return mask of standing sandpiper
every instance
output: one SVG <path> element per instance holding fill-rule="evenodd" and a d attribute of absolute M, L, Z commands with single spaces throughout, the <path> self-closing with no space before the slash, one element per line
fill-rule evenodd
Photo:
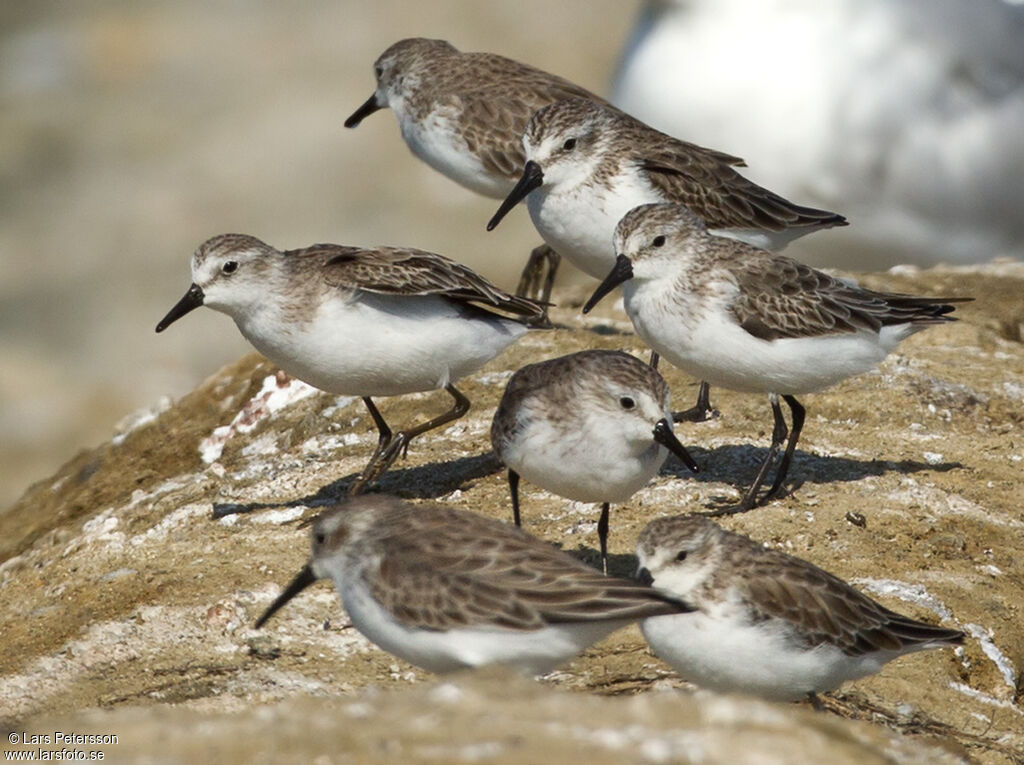
<path fill-rule="evenodd" d="M 547 244 L 591 277 L 602 279 L 616 262 L 613 238 L 616 224 L 630 210 L 641 204 L 667 202 L 685 204 L 716 233 L 774 249 L 780 248 L 793 239 L 824 228 L 847 225 L 843 216 L 795 204 L 747 180 L 734 169 L 745 164 L 741 159 L 668 136 L 619 111 L 590 100 L 576 98 L 559 101 L 536 112 L 527 125 L 523 138 L 526 160 L 520 180 L 486 226 L 491 231 L 512 208 L 525 198 L 531 220 Z M 677 415 L 676 419 L 703 420 L 711 413 L 706 382 L 701 387 L 697 407 Z"/>
<path fill-rule="evenodd" d="M 602 503 L 598 531 L 603 569 L 607 572 L 607 544 L 610 502 L 624 502 L 656 476 L 671 450 L 693 473 L 699 468 L 673 433 L 668 385 L 655 369 L 623 351 L 588 350 L 526 366 L 511 376 L 492 423 L 491 438 L 495 453 L 507 467 L 515 525 L 520 525 L 518 487 L 520 476 L 547 490 L 576 501 Z"/>
<path fill-rule="evenodd" d="M 445 40 L 410 38 L 393 43 L 375 62 L 376 90 L 345 122 L 345 127 L 356 128 L 368 115 L 387 107 L 396 115 L 403 138 L 414 155 L 459 184 L 486 197 L 504 199 L 515 186 L 525 161 L 521 135 L 535 110 L 560 99 L 576 97 L 605 103 L 600 97 L 562 78 L 500 55 L 478 52 L 461 52 Z M 524 272 L 517 292 L 532 295 L 547 303 L 560 256 L 544 244 L 533 251 Z M 546 261 L 548 275 L 541 279 Z"/>
<path fill-rule="evenodd" d="M 350 491 L 358 492 L 384 472 L 415 436 L 457 419 L 467 412 L 471 403 L 453 384 L 462 377 L 476 371 L 523 335 L 531 323 L 543 321 L 543 307 L 528 299 L 507 294 L 468 268 L 436 254 L 412 249 L 388 247 L 365 248 L 325 244 L 281 252 L 250 235 L 226 234 L 209 239 L 199 247 L 191 259 L 192 287 L 156 326 L 157 333 L 202 304 L 231 316 L 245 337 L 257 350 L 292 376 L 329 393 L 361 396 L 379 432 L 378 448 Z M 455 401 L 452 410 L 419 425 L 393 434 L 370 397 L 398 395 L 444 388 Z"/>
<path fill-rule="evenodd" d="M 906 337 L 931 325 L 953 321 L 954 304 L 971 298 L 936 298 L 877 292 L 856 287 L 788 258 L 730 239 L 710 235 L 702 219 L 682 205 L 658 204 L 636 207 L 619 222 L 613 242 L 619 255 L 614 267 L 584 307 L 586 313 L 614 287 L 623 284 L 625 308 L 639 336 L 670 362 L 698 378 L 735 391 L 768 393 L 774 418 L 771 448 L 750 488 L 734 513 L 771 500 L 782 487 L 804 420 L 805 411 L 794 395 L 817 391 L 874 368 Z M 758 490 L 787 435 L 788 442 L 771 488 L 759 499 Z M 792 429 L 789 434 L 778 400 L 781 395 L 792 412 Z"/>

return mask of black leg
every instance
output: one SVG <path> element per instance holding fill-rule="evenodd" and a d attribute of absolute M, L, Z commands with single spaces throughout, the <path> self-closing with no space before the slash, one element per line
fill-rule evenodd
<path fill-rule="evenodd" d="M 556 274 L 561 258 L 550 246 L 544 244 L 535 248 L 531 253 L 526 265 L 523 270 L 515 293 L 520 296 L 531 297 L 543 302 L 549 301 Z"/>
<path fill-rule="evenodd" d="M 824 706 L 820 699 L 815 692 L 808 692 L 808 699 L 812 706 L 815 711 L 820 712 L 825 710 Z"/>
<path fill-rule="evenodd" d="M 445 385 L 445 391 L 451 395 L 455 402 L 452 409 L 416 427 L 400 431 L 391 437 L 384 449 L 374 455 L 349 493 L 359 493 L 365 485 L 385 472 L 400 454 L 405 455 L 409 442 L 417 436 L 462 417 L 470 408 L 470 401 L 452 385 Z"/>
<path fill-rule="evenodd" d="M 771 394 L 770 399 L 774 420 L 771 445 L 767 456 L 762 464 L 754 481 L 738 507 L 728 512 L 744 512 L 758 505 L 757 496 L 760 488 L 764 481 L 770 467 L 777 457 L 781 444 L 787 439 L 788 431 L 777 395 Z"/>
<path fill-rule="evenodd" d="M 658 367 L 660 359 L 660 355 L 656 351 L 652 351 L 650 356 L 649 365 L 651 368 L 656 370 Z"/>
<path fill-rule="evenodd" d="M 392 437 L 392 432 L 370 397 L 361 397 L 370 414 L 378 431 L 379 437 L 377 446 L 369 461 L 357 480 L 349 489 L 349 495 L 361 494 L 369 480 L 367 471 L 382 455 Z"/>
<path fill-rule="evenodd" d="M 791 395 L 782 395 L 791 410 L 792 425 L 788 442 L 777 472 L 776 477 L 769 491 L 761 498 L 760 503 L 765 503 L 775 497 L 781 488 L 789 469 L 795 449 L 798 440 L 805 420 L 805 408 Z"/>
<path fill-rule="evenodd" d="M 603 574 L 607 575 L 607 541 L 609 529 L 609 511 L 610 507 L 609 503 L 603 503 L 597 529 L 598 531 Z"/>
<path fill-rule="evenodd" d="M 551 302 L 550 300 L 557 272 L 561 259 L 560 255 L 547 245 L 544 245 L 548 265 L 547 272 L 541 292 L 540 298 L 540 302 L 545 303 Z"/>
<path fill-rule="evenodd" d="M 361 397 L 368 410 L 378 430 L 379 436 L 377 449 L 374 456 L 376 457 L 386 446 L 392 436 L 391 430 L 370 397 Z"/>
<path fill-rule="evenodd" d="M 518 494 L 519 478 L 519 474 L 509 468 L 508 473 L 508 480 L 510 491 L 514 519 L 514 523 L 517 527 L 521 526 L 519 500 Z"/>
<path fill-rule="evenodd" d="M 697 400 L 694 406 L 689 409 L 673 413 L 673 422 L 704 422 L 717 416 L 718 412 L 714 410 L 710 403 L 710 395 L 709 397 L 710 385 L 705 381 L 701 381 L 698 392 Z"/>

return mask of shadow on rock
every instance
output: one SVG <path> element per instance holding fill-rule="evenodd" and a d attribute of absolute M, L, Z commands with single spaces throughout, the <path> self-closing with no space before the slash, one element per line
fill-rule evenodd
<path fill-rule="evenodd" d="M 817 483 L 854 482 L 867 477 L 883 475 L 892 472 L 909 474 L 926 471 L 945 472 L 963 467 L 961 462 L 942 462 L 933 464 L 911 460 L 892 461 L 882 460 L 860 460 L 852 458 L 819 455 L 796 449 L 785 484 L 792 490 L 806 482 Z M 694 475 L 676 460 L 670 458 L 662 469 L 661 474 L 689 480 L 731 483 L 741 490 L 754 478 L 761 463 L 768 455 L 768 448 L 749 445 L 728 445 L 706 450 L 696 447 L 687 447 L 702 471 Z M 769 470 L 769 483 L 775 472 Z"/>
<path fill-rule="evenodd" d="M 369 493 L 388 493 L 405 498 L 435 499 L 467 486 L 467 482 L 481 478 L 499 471 L 502 466 L 492 451 L 469 457 L 464 457 L 448 462 L 389 470 L 369 489 Z M 348 496 L 349 489 L 358 477 L 359 473 L 353 473 L 324 486 L 312 495 L 274 503 L 259 502 L 247 503 L 213 503 L 213 520 L 236 514 L 244 514 L 267 509 L 277 509 L 300 506 L 319 507 L 333 505 Z"/>

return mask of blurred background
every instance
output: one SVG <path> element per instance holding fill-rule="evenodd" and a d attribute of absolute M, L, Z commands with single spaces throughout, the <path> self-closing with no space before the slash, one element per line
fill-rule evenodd
<path fill-rule="evenodd" d="M 997 0 L 651 0 L 644 4 L 617 75 L 612 99 L 621 107 L 664 131 L 735 152 L 750 162 L 749 177 L 785 196 L 844 213 L 852 224 L 835 238 L 855 266 L 868 271 L 897 263 L 978 262 L 997 254 L 1021 257 L 1024 243 L 1024 6 Z"/>
<path fill-rule="evenodd" d="M 617 97 L 631 108 L 676 134 L 746 158 L 754 178 L 805 203 L 819 203 L 851 216 L 851 228 L 804 238 L 790 253 L 818 264 L 862 268 L 951 259 L 917 243 L 889 251 L 892 241 L 862 240 L 856 229 L 871 228 L 847 209 L 835 183 L 807 183 L 807 169 L 837 150 L 820 145 L 806 154 L 707 126 L 699 116 L 711 101 L 740 118 L 753 134 L 807 123 L 826 135 L 834 123 L 812 114 L 814 104 L 836 111 L 821 89 L 805 91 L 803 110 L 788 113 L 788 125 L 770 127 L 767 110 L 740 112 L 746 102 L 710 77 L 732 66 L 757 73 L 760 63 L 744 59 L 739 32 L 722 26 L 719 46 L 732 57 L 708 70 L 698 63 L 657 65 L 652 72 L 641 51 L 655 29 L 671 29 L 670 50 L 692 45 L 693 26 L 679 15 L 701 4 L 611 0 L 460 0 L 284 3 L 186 0 L 159 2 L 37 0 L 0 7 L 0 509 L 80 449 L 108 439 L 120 419 L 167 396 L 180 397 L 206 376 L 249 349 L 226 316 L 201 310 L 157 337 L 153 327 L 189 285 L 188 259 L 197 245 L 214 233 L 247 232 L 283 249 L 321 242 L 413 245 L 467 262 L 505 287 L 513 286 L 528 250 L 539 241 L 522 209 L 489 234 L 483 229 L 497 202 L 475 196 L 414 160 L 401 140 L 392 114 L 381 111 L 350 132 L 341 123 L 373 90 L 372 62 L 390 43 L 407 36 L 442 37 L 464 50 L 486 50 L 527 61 L 608 96 L 617 81 Z M 996 213 L 983 204 L 988 228 L 1009 216 L 1008 233 L 989 238 L 968 260 L 1020 255 L 1020 195 L 1008 190 Z M 1012 100 L 1021 89 L 1020 46 L 1006 55 L 996 96 Z M 773 37 L 762 14 L 758 23 L 780 51 L 817 39 L 813 28 L 788 26 Z M 1024 161 L 1020 123 L 1005 145 L 991 146 L 1005 164 Z M 844 164 L 859 167 L 890 134 L 872 134 Z M 648 93 L 625 83 L 635 70 L 669 78 Z M 692 103 L 680 84 L 710 83 Z M 772 76 L 761 79 L 762 88 L 801 86 Z M 946 103 L 945 111 L 986 107 L 976 101 Z M 778 167 L 799 166 L 805 180 L 789 180 Z M 673 119 L 655 114 L 659 104 L 676 106 Z M 871 81 L 893 82 L 879 62 Z M 678 112 L 694 114 L 692 131 L 678 121 Z M 813 49 L 845 57 L 836 44 Z M 845 38 L 833 15 L 828 17 L 838 40 Z M 705 39 L 716 30 L 702 21 Z"/>

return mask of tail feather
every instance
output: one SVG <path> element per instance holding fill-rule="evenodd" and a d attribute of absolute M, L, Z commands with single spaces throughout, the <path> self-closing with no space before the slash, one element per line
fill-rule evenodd
<path fill-rule="evenodd" d="M 949 316 L 956 308 L 956 304 L 970 302 L 975 299 L 971 297 L 921 297 L 893 294 L 884 296 L 889 307 L 889 314 L 882 322 L 887 325 L 900 324 L 909 322 L 924 324 L 958 321 L 957 317 Z"/>

